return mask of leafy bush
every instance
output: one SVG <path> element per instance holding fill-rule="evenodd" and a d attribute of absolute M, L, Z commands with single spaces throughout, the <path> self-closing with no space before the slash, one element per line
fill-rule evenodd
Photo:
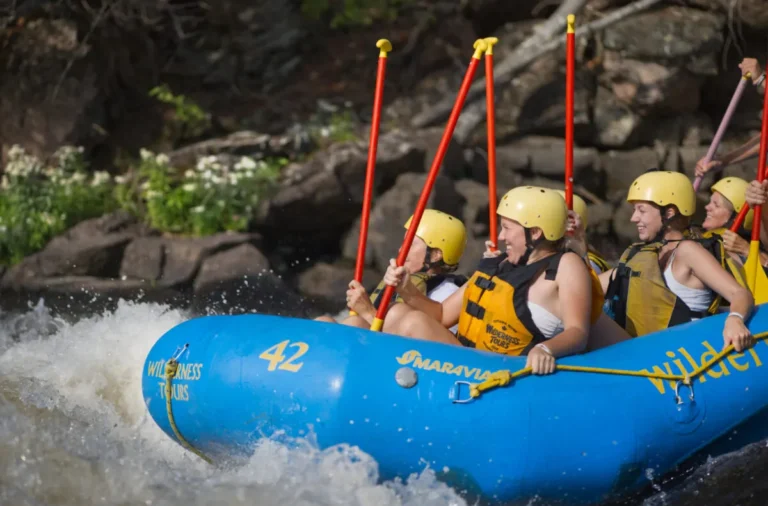
<path fill-rule="evenodd" d="M 168 85 L 164 84 L 153 88 L 149 91 L 149 96 L 172 107 L 174 114 L 173 119 L 165 123 L 163 137 L 173 143 L 176 143 L 185 139 L 198 137 L 204 133 L 210 126 L 210 116 L 200 107 L 188 98 L 183 95 L 175 95 Z"/>
<path fill-rule="evenodd" d="M 62 147 L 52 157 L 50 165 L 46 166 L 37 158 L 28 154 L 21 147 L 13 146 L 8 153 L 9 160 L 1 183 L 0 202 L 0 264 L 12 264 L 42 248 L 51 238 L 83 220 L 99 216 L 116 208 L 117 204 L 112 194 L 111 176 L 105 172 L 87 173 L 88 168 L 82 156 L 83 148 Z"/>
<path fill-rule="evenodd" d="M 127 176 L 118 177 L 117 198 L 123 208 L 143 217 L 150 226 L 166 232 L 193 235 L 206 235 L 221 231 L 244 231 L 256 207 L 276 183 L 282 167 L 287 163 L 286 159 L 265 160 L 257 161 L 249 157 L 242 157 L 235 161 L 225 157 L 209 156 L 200 158 L 194 170 L 188 170 L 181 176 L 169 163 L 168 157 L 142 149 L 140 164 L 137 171 Z"/>
<path fill-rule="evenodd" d="M 89 173 L 80 148 L 65 146 L 56 152 L 48 166 L 15 145 L 9 152 L 9 162 L 5 168 L 0 195 L 0 265 L 14 264 L 45 246 L 49 240 L 83 220 L 100 216 L 121 208 L 139 217 L 149 225 L 163 232 L 190 235 L 207 235 L 222 231 L 241 231 L 246 229 L 253 212 L 261 201 L 274 187 L 286 159 L 256 161 L 248 157 L 237 158 L 209 156 L 199 159 L 195 168 L 182 174 L 170 165 L 167 155 L 141 150 L 141 158 L 136 167 L 124 175 L 113 178 L 106 172 Z"/>

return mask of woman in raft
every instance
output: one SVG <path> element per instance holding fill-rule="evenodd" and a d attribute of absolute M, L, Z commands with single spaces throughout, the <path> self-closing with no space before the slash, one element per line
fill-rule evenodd
<path fill-rule="evenodd" d="M 630 246 L 623 254 L 617 267 L 600 275 L 614 319 L 633 337 L 641 336 L 713 314 L 717 311 L 720 297 L 729 301 L 731 310 L 725 322 L 723 333 L 725 345 L 733 344 L 738 352 L 752 344 L 752 336 L 745 324 L 753 309 L 754 301 L 750 292 L 741 286 L 697 240 L 685 238 L 690 218 L 695 213 L 696 199 L 692 184 L 683 173 L 651 170 L 637 178 L 628 191 L 627 201 L 635 207 L 630 221 L 636 224 L 640 241 Z"/>
<path fill-rule="evenodd" d="M 466 282 L 466 277 L 453 274 L 457 269 L 466 245 L 466 230 L 462 221 L 446 213 L 432 209 L 426 209 L 423 214 L 404 264 L 411 273 L 407 281 L 409 288 L 416 291 L 437 302 L 442 302 Z M 385 286 L 383 280 L 369 297 L 364 288 L 357 280 L 351 280 L 346 296 L 347 306 L 357 314 L 346 318 L 341 324 L 363 328 L 369 328 L 376 314 Z M 315 319 L 319 321 L 335 323 L 333 318 L 326 315 Z M 404 225 L 405 230 L 409 229 L 413 217 L 411 216 Z M 403 301 L 399 296 L 392 301 L 397 305 Z M 389 317 L 385 316 L 385 329 Z"/>
<path fill-rule="evenodd" d="M 746 194 L 749 183 L 743 179 L 737 177 L 729 176 L 720 180 L 712 186 L 710 200 L 706 207 L 706 218 L 702 224 L 704 231 L 701 237 L 718 239 L 722 242 L 723 250 L 729 254 L 726 264 L 727 270 L 733 275 L 742 286 L 746 287 L 745 275 L 743 271 L 743 266 L 749 253 L 749 241 L 751 233 L 754 211 L 748 210 L 742 225 L 736 234 L 730 230 L 740 210 L 747 200 Z M 768 254 L 761 246 L 760 257 L 760 263 L 764 266 L 768 265 Z"/>
<path fill-rule="evenodd" d="M 499 240 L 505 243 L 505 254 L 483 259 L 467 283 L 440 304 L 408 286 L 407 268 L 399 267 L 392 261 L 384 278 L 386 283 L 395 287 L 405 303 L 390 308 L 384 332 L 449 344 L 466 346 L 514 356 L 527 355 L 527 365 L 536 374 L 549 374 L 555 371 L 555 358 L 580 353 L 586 349 L 591 326 L 601 315 L 602 293 L 596 277 L 592 277 L 585 262 L 575 253 L 561 251 L 566 228 L 567 210 L 564 199 L 554 190 L 526 185 L 510 190 L 500 201 L 497 212 L 500 217 Z M 447 329 L 458 324 L 458 334 L 454 335 Z"/>

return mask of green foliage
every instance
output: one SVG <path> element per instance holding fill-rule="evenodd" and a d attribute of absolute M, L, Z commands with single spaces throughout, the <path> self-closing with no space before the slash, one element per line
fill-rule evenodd
<path fill-rule="evenodd" d="M 203 157 L 198 162 L 196 168 L 181 175 L 171 166 L 166 155 L 156 155 L 144 149 L 138 170 L 130 176 L 119 179 L 116 195 L 122 207 L 141 216 L 150 226 L 165 232 L 189 235 L 207 235 L 222 231 L 241 231 L 246 229 L 254 210 L 262 200 L 274 187 L 283 166 L 287 164 L 287 159 L 256 161 L 248 157 L 241 157 L 236 163 L 230 164 L 216 156 Z"/>
<path fill-rule="evenodd" d="M 392 21 L 397 18 L 399 12 L 414 0 L 302 0 L 302 12 L 307 16 L 313 19 L 319 19 L 326 16 L 330 16 L 330 24 L 332 28 L 339 28 L 361 26 L 369 26 L 375 22 Z"/>
<path fill-rule="evenodd" d="M 167 155 L 142 150 L 140 163 L 126 174 L 113 178 L 106 172 L 89 173 L 80 148 L 62 147 L 53 157 L 49 167 L 15 145 L 9 152 L 9 162 L 5 168 L 0 195 L 0 265 L 10 265 L 43 248 L 54 237 L 83 220 L 100 216 L 121 208 L 139 217 L 148 224 L 163 232 L 188 235 L 207 235 L 222 231 L 242 231 L 246 229 L 257 206 L 275 186 L 281 170 L 287 163 L 286 158 L 258 161 L 245 156 L 229 162 L 223 157 L 210 156 L 199 159 L 195 169 L 181 173 L 170 165 Z"/>
<path fill-rule="evenodd" d="M 183 95 L 175 95 L 167 85 L 163 85 L 150 89 L 149 96 L 155 98 L 159 101 L 172 107 L 174 114 L 173 120 L 167 122 L 164 126 L 164 137 L 168 140 L 174 143 L 181 141 L 188 138 L 194 138 L 203 134 L 210 126 L 210 116 L 201 108 L 195 103 Z"/>
<path fill-rule="evenodd" d="M 117 203 L 112 194 L 111 177 L 107 172 L 87 173 L 87 166 L 82 157 L 82 150 L 66 146 L 58 150 L 53 156 L 51 165 L 46 166 L 34 156 L 29 155 L 21 148 L 14 146 L 9 152 L 9 162 L 5 168 L 0 195 L 0 264 L 13 264 L 42 248 L 51 238 L 83 220 L 99 216 L 116 208 Z"/>
<path fill-rule="evenodd" d="M 353 115 L 350 111 L 346 110 L 331 115 L 330 118 L 320 119 L 314 119 L 310 124 L 309 131 L 314 143 L 322 149 L 333 143 L 349 141 L 358 139 L 357 130 L 358 124 Z"/>

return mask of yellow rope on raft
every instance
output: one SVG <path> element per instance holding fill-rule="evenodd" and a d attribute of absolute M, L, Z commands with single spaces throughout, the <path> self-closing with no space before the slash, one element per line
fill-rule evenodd
<path fill-rule="evenodd" d="M 172 410 L 172 380 L 176 375 L 178 368 L 178 363 L 173 357 L 165 364 L 165 392 L 167 413 L 170 425 L 176 437 L 183 447 L 194 453 L 211 465 L 212 461 L 201 452 L 188 443 L 181 433 L 176 425 Z"/>
<path fill-rule="evenodd" d="M 590 373 L 616 375 L 642 377 L 656 379 L 682 381 L 684 385 L 690 386 L 695 378 L 703 374 L 714 365 L 725 358 L 735 348 L 730 345 L 708 361 L 704 363 L 687 375 L 659 373 L 583 366 L 555 365 L 557 371 L 585 372 Z M 478 384 L 469 384 L 470 398 L 477 398 L 484 392 L 499 387 L 507 386 L 514 379 L 531 374 L 532 368 L 524 368 L 514 372 L 503 370 L 492 373 L 486 381 Z M 768 337 L 768 331 L 753 336 L 756 341 L 762 340 Z"/>

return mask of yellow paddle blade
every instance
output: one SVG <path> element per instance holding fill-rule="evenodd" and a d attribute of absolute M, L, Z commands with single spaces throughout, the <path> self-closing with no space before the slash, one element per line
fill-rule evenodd
<path fill-rule="evenodd" d="M 760 262 L 760 258 L 759 251 L 760 245 L 759 241 L 751 241 L 750 246 L 750 251 L 744 266 L 747 277 L 747 283 L 749 288 L 753 295 L 756 305 L 768 302 L 768 278 Z"/>

